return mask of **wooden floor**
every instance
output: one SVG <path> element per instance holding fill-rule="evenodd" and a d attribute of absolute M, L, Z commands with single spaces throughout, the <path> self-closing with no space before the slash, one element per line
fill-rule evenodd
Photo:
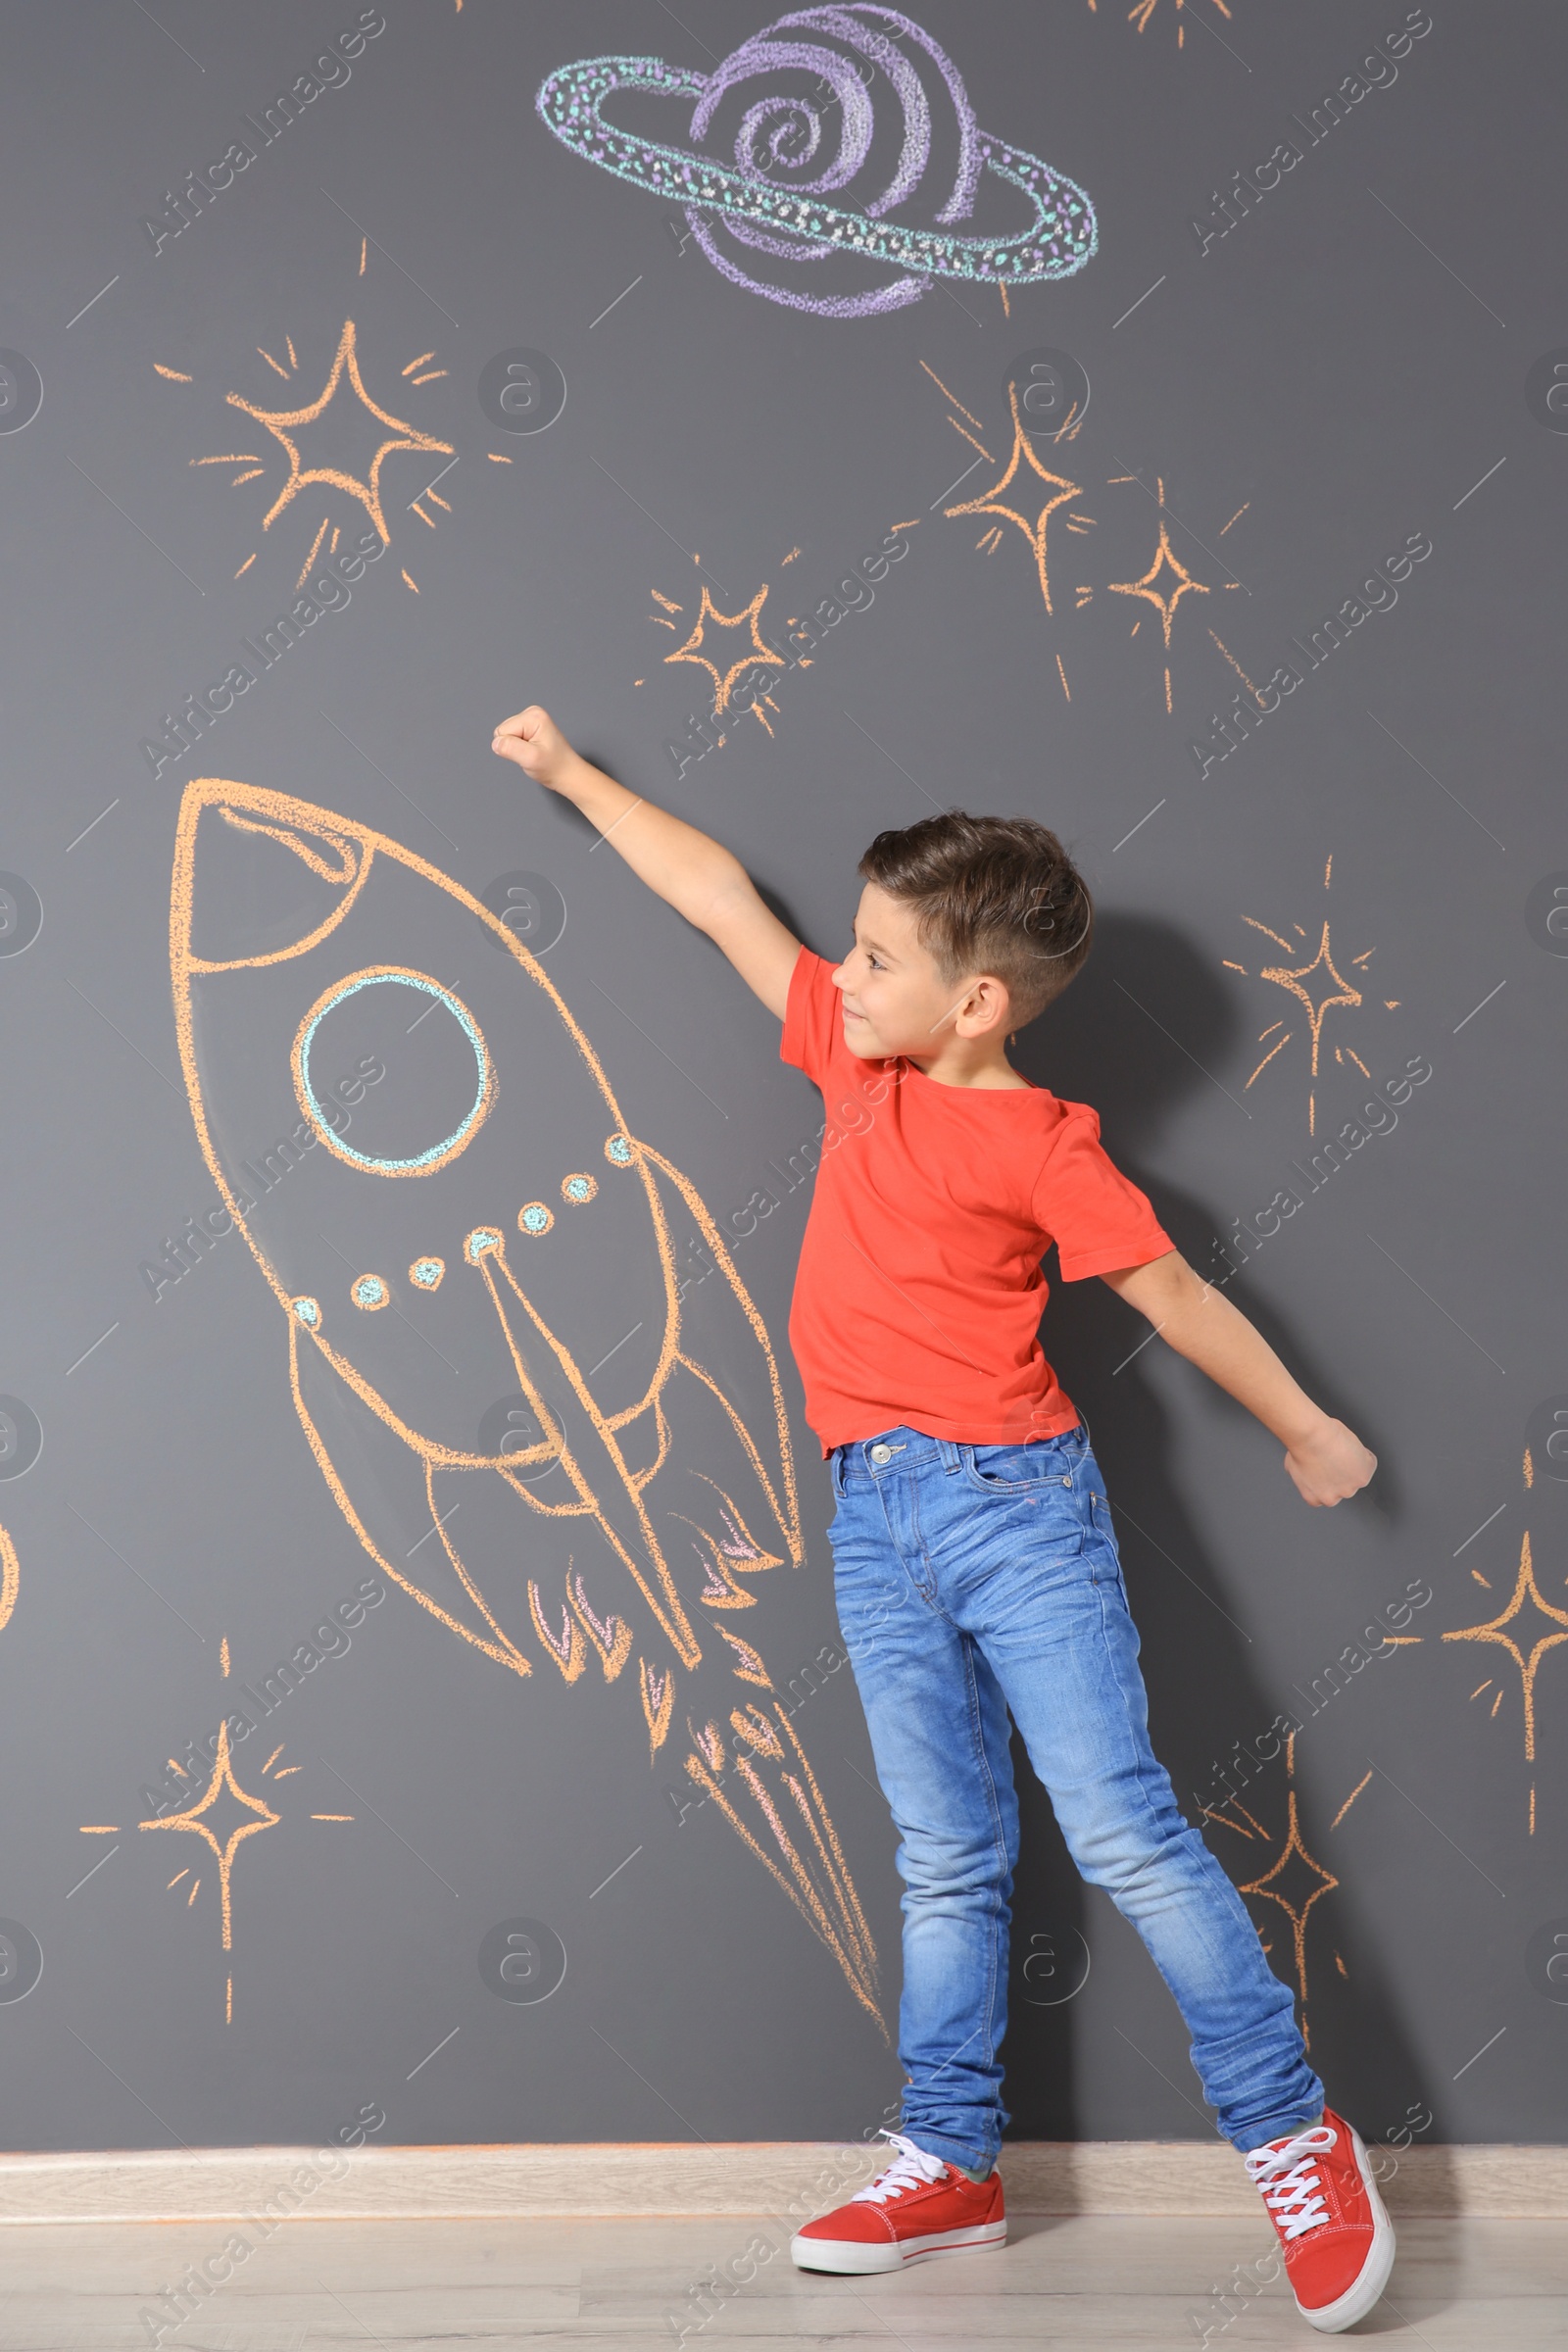
<path fill-rule="evenodd" d="M 1259 2221 L 1023 2217 L 1006 2248 L 929 2260 L 895 2278 L 844 2280 L 794 2272 L 774 2220 L 293 2222 L 257 2246 L 187 2321 L 158 2336 L 159 2294 L 223 2249 L 228 2225 L 14 2226 L 0 2231 L 0 2352 L 92 2352 L 160 2342 L 183 2352 L 322 2352 L 329 2347 L 553 2352 L 559 2345 L 768 2352 L 779 2346 L 919 2346 L 947 2352 L 1000 2344 L 1164 2352 L 1206 2342 L 1229 2351 L 1313 2342 L 1279 2280 L 1255 2286 L 1246 2268 L 1268 2258 L 1272 2232 Z M 1568 2340 L 1568 2225 L 1546 2221 L 1447 2223 L 1405 2222 L 1389 2299 L 1357 2332 L 1447 2352 L 1500 2352 Z M 715 2274 L 731 2291 L 703 2298 Z"/>

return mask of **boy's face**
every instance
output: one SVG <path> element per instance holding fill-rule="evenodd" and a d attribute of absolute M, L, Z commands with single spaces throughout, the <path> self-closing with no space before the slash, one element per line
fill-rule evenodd
<path fill-rule="evenodd" d="M 955 1036 L 975 1039 L 1002 1034 L 1007 1008 L 1006 992 L 994 978 L 944 980 L 929 950 L 918 940 L 916 915 L 908 906 L 870 882 L 864 886 L 855 920 L 855 947 L 832 976 L 840 992 L 845 1040 L 853 1054 L 864 1058 L 903 1056 L 919 1063 L 935 1057 Z"/>

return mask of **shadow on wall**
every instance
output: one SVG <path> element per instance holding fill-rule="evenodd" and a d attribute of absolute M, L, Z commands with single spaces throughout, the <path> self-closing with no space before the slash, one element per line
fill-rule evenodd
<path fill-rule="evenodd" d="M 1190 1820 L 1235 1740 L 1254 1740 L 1285 1701 L 1260 1682 L 1248 1620 L 1266 1621 L 1276 1562 L 1262 1562 L 1250 1590 L 1224 1584 L 1183 1498 L 1172 1425 L 1140 1358 L 1124 1362 L 1144 1331 L 1095 1281 L 1061 1284 L 1052 1257 L 1044 1345 L 1092 1429 L 1113 1508 L 1131 1598 L 1141 1632 L 1154 1745 Z M 1209 1082 L 1140 1007 L 1145 1006 L 1208 1069 L 1227 1059 L 1239 1024 L 1220 984 L 1172 926 L 1112 912 L 1101 917 L 1094 956 L 1059 1003 L 1018 1040 L 1016 1065 L 1062 1098 L 1094 1103 L 1112 1158 L 1146 1191 L 1176 1246 L 1200 1271 L 1213 1270 L 1212 1241 L 1227 1227 L 1231 1202 L 1185 1196 L 1159 1173 L 1161 1135 L 1174 1111 Z M 1088 2127 L 1075 2088 L 1076 1986 L 1083 1970 L 1088 1901 L 1044 1794 L 1014 1740 L 1024 1838 L 1015 1893 L 1006 2094 L 1013 2138 L 1066 2139 L 1108 2129 L 1103 2108 Z M 1366 2138 L 1381 2138 L 1403 2119 L 1424 2075 L 1373 1948 L 1357 1932 L 1353 1888 L 1338 1890 L 1332 1937 L 1319 1934 L 1312 1975 L 1312 2062 L 1354 2111 Z M 1178 2017 L 1147 1959 L 1129 1962 L 1147 1971 L 1147 1996 L 1125 2023 L 1190 2103 L 1186 2108 L 1149 2079 L 1160 2136 L 1205 2136 L 1204 2114 Z M 1283 1316 L 1248 1292 L 1245 1268 L 1228 1290 L 1310 1394 L 1384 1455 L 1370 1398 L 1350 1392 L 1299 1343 Z M 1280 1850 L 1288 1803 L 1283 1756 L 1257 1777 L 1246 1796 L 1271 1833 L 1266 1850 L 1205 1826 L 1206 1839 L 1239 1886 L 1262 1874 Z M 1268 1921 L 1271 1966 L 1288 1982 L 1295 1978 L 1292 1928 L 1283 1913 Z M 1309 1851 L 1321 1853 L 1328 1821 L 1298 1786 L 1301 1836 Z M 1348 1508 L 1396 1512 L 1386 1467 L 1371 1494 Z M 1215 1408 L 1234 1417 L 1240 1446 L 1247 1415 L 1216 1391 Z M 1328 1956 L 1331 1947 L 1346 1954 L 1351 1974 L 1342 1981 Z M 1284 1486 L 1281 1509 L 1307 1508 Z M 1276 1907 L 1252 1900 L 1254 1918 Z"/>

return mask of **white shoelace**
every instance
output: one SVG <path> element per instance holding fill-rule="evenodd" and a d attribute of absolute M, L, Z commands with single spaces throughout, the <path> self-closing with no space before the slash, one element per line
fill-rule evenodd
<path fill-rule="evenodd" d="M 1246 2155 L 1246 2167 L 1287 2241 L 1292 2241 L 1329 2221 L 1330 2216 L 1321 2191 L 1321 2180 L 1315 2158 L 1336 2145 L 1339 2133 L 1331 2127 L 1317 2126 L 1297 2134 L 1280 2146 L 1260 2148 Z"/>
<path fill-rule="evenodd" d="M 933 2183 L 944 2177 L 948 2169 L 945 2163 L 898 2133 L 885 2131 L 882 2134 L 898 2152 L 894 2162 L 874 2180 L 854 2193 L 851 2201 L 883 2205 L 917 2186 Z"/>

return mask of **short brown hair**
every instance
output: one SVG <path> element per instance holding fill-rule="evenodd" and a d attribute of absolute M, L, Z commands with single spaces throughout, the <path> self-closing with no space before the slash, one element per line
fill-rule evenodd
<path fill-rule="evenodd" d="M 1088 888 L 1055 834 L 1032 819 L 977 816 L 952 808 L 877 836 L 858 864 L 859 875 L 915 910 L 919 941 L 931 953 L 946 982 L 989 971 L 1005 983 L 1015 1027 L 1031 1022 L 1065 987 L 1088 958 L 1095 911 Z"/>

